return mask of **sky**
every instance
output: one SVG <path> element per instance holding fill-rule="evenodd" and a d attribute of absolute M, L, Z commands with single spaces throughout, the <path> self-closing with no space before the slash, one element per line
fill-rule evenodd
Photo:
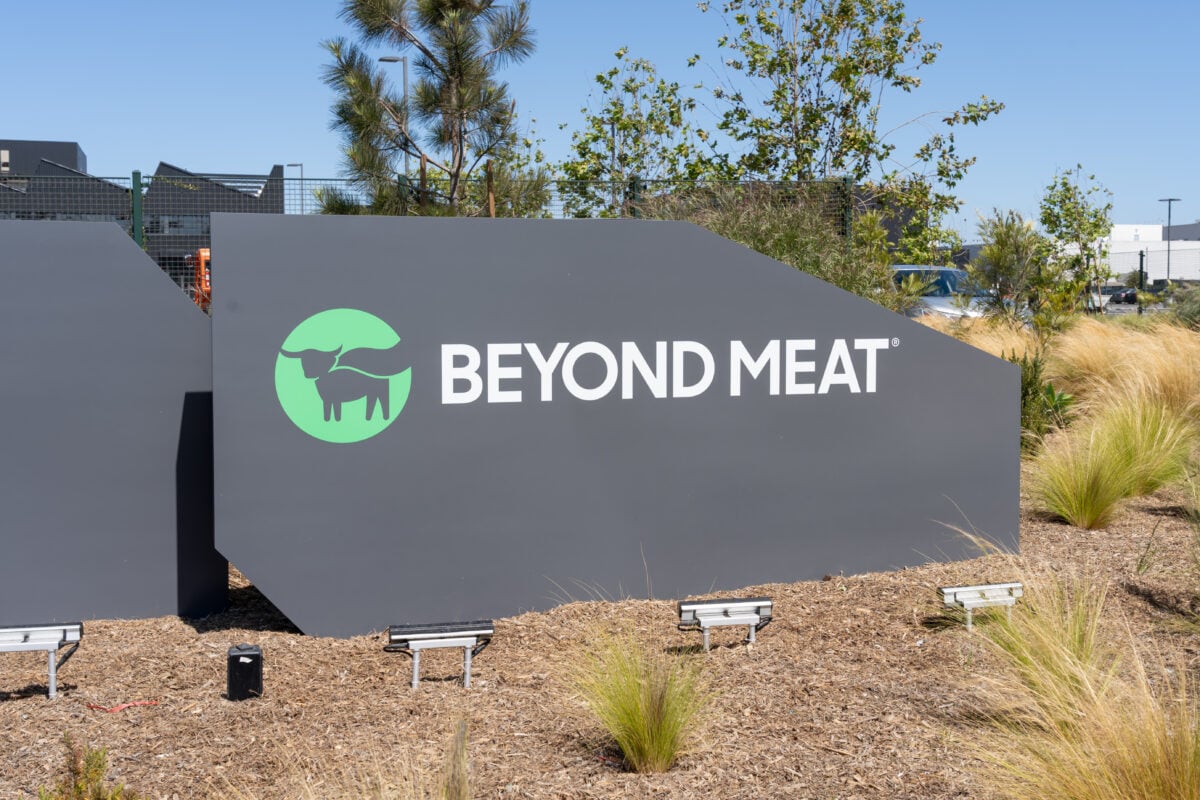
<path fill-rule="evenodd" d="M 90 174 L 109 177 L 152 172 L 160 160 L 194 172 L 265 173 L 272 164 L 303 163 L 306 178 L 341 177 L 341 142 L 330 126 L 333 92 L 321 82 L 322 67 L 330 60 L 321 41 L 353 33 L 338 17 L 341 0 L 211 0 L 199 4 L 170 0 L 62 0 L 52 3 L 0 0 L 0 75 L 5 76 L 0 112 L 0 138 L 78 141 L 87 156 Z M 983 125 L 958 133 L 959 152 L 979 159 L 956 192 L 964 206 L 948 221 L 971 242 L 979 216 L 1010 208 L 1036 220 L 1040 198 L 1057 172 L 1081 167 L 1112 193 L 1114 223 L 1166 224 L 1168 207 L 1158 199 L 1174 196 L 1173 223 L 1200 221 L 1200 160 L 1194 153 L 1200 130 L 1200 107 L 1195 94 L 1200 74 L 1200 4 L 1194 0 L 1162 0 L 1148 5 L 1108 0 L 908 0 L 909 18 L 920 18 L 924 40 L 943 44 L 937 62 L 918 71 L 923 83 L 914 93 L 884 96 L 883 121 L 901 152 L 912 152 L 928 134 L 923 123 L 984 95 L 1006 103 L 1005 111 Z M 570 130 L 580 128 L 596 74 L 614 65 L 613 51 L 624 45 L 702 102 L 697 124 L 711 128 L 716 120 L 706 90 L 724 74 L 714 40 L 725 30 L 719 15 L 697 11 L 695 0 L 530 0 L 538 49 L 528 60 L 501 73 L 551 161 L 569 156 Z M 699 67 L 685 66 L 693 52 L 703 56 Z M 401 64 L 390 65 L 400 86 Z"/>

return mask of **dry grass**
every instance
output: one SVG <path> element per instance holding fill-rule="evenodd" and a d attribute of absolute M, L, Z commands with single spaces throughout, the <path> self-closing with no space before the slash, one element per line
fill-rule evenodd
<path fill-rule="evenodd" d="M 1090 407 L 1101 407 L 1113 397 L 1132 393 L 1161 402 L 1174 411 L 1196 418 L 1200 399 L 1200 334 L 1167 322 L 1136 327 L 1084 318 L 1077 321 L 1066 331 L 1051 341 L 1045 375 L 1057 388 L 1070 392 Z"/>
<path fill-rule="evenodd" d="M 392 750 L 385 755 L 375 748 L 343 755 L 338 758 L 305 759 L 296 748 L 278 746 L 276 756 L 281 776 L 279 780 L 297 800 L 470 800 L 467 723 L 460 720 L 447 748 L 442 771 L 418 763 L 403 749 Z M 215 795 L 232 800 L 256 800 L 257 796 L 253 790 L 230 784 Z"/>
<path fill-rule="evenodd" d="M 1140 656 L 1132 633 L 1106 642 L 1100 626 L 1107 595 L 1105 584 L 1091 579 L 1066 581 L 1046 574 L 1027 584 L 1027 600 L 1014 611 L 1012 622 L 999 621 L 984 629 L 1007 669 L 988 689 L 989 705 L 998 709 L 977 748 L 986 768 L 983 778 L 1001 797 L 1042 800 L 1196 800 L 1200 797 L 1200 712 L 1186 668 L 1171 668 Z"/>
<path fill-rule="evenodd" d="M 1002 358 L 1012 356 L 1017 358 L 1037 352 L 1039 344 L 1036 334 L 1026 327 L 1008 320 L 989 318 L 966 318 L 953 320 L 936 314 L 928 314 L 916 320 L 922 324 L 947 335 L 952 336 L 992 355 Z"/>

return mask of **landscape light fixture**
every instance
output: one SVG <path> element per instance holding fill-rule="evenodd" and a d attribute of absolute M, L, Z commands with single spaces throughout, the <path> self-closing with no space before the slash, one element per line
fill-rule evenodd
<path fill-rule="evenodd" d="M 1000 606 L 1005 607 L 1010 621 L 1012 607 L 1023 594 L 1022 584 L 1018 582 L 939 588 L 939 592 L 946 607 L 960 607 L 966 611 L 966 628 L 972 630 L 972 613 L 976 608 Z"/>
<path fill-rule="evenodd" d="M 706 652 L 710 649 L 709 629 L 713 627 L 746 625 L 749 629 L 746 644 L 755 643 L 755 633 L 770 623 L 772 618 L 773 600 L 765 597 L 751 598 L 709 599 L 682 601 L 678 602 L 679 630 L 700 630 L 703 635 L 704 648 Z"/>
<path fill-rule="evenodd" d="M 259 646 L 243 643 L 231 647 L 227 654 L 227 687 L 226 698 L 231 701 L 240 701 L 263 695 L 263 662 L 262 651 Z"/>
<path fill-rule="evenodd" d="M 428 649 L 461 647 L 464 651 L 464 687 L 469 689 L 472 658 L 482 652 L 490 642 L 494 632 L 493 620 L 476 620 L 463 622 L 395 625 L 389 627 L 389 644 L 385 646 L 384 651 L 405 653 L 412 657 L 412 670 L 411 687 L 417 689 L 419 678 L 420 651 Z"/>
<path fill-rule="evenodd" d="M 77 650 L 82 636 L 82 624 L 78 622 L 25 626 L 0 626 L 0 652 L 25 652 L 42 650 L 48 653 L 48 699 L 55 699 L 57 691 L 57 672 Z M 72 645 L 61 658 L 56 660 L 57 651 L 68 644 Z"/>
<path fill-rule="evenodd" d="M 403 96 L 404 118 L 403 130 L 405 137 L 404 168 L 405 178 L 407 179 L 409 172 L 409 155 L 407 147 L 409 138 L 407 121 L 408 119 L 408 101 L 409 95 L 408 82 L 408 60 L 407 56 L 392 56 L 379 56 L 378 61 L 384 63 L 402 63 L 403 67 Z"/>
<path fill-rule="evenodd" d="M 287 163 L 286 166 L 294 168 L 298 167 L 300 172 L 301 204 L 301 213 L 302 215 L 306 214 L 306 198 L 305 191 L 304 168 L 303 162 Z"/>
<path fill-rule="evenodd" d="M 1169 285 L 1170 279 L 1170 267 L 1171 245 L 1171 216 L 1172 206 L 1174 202 L 1179 202 L 1181 198 L 1161 198 L 1158 202 L 1166 202 L 1168 206 L 1167 241 L 1167 262 L 1166 279 Z"/>

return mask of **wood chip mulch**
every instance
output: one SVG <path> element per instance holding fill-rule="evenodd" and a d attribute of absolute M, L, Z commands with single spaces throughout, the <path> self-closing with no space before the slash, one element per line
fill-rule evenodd
<path fill-rule="evenodd" d="M 712 653 L 699 655 L 718 695 L 693 748 L 667 773 L 643 776 L 624 770 L 619 755 L 569 687 L 568 668 L 599 631 L 619 631 L 631 623 L 669 648 L 698 649 L 699 634 L 678 633 L 673 600 L 577 602 L 496 622 L 495 641 L 474 662 L 472 688 L 462 688 L 460 651 L 423 653 L 421 686 L 411 690 L 409 658 L 383 652 L 383 634 L 341 640 L 301 636 L 239 573 L 231 571 L 231 609 L 207 619 L 88 620 L 82 647 L 59 674 L 59 699 L 47 701 L 45 653 L 0 654 L 0 798 L 34 797 L 62 774 L 64 735 L 109 752 L 109 779 L 152 799 L 340 797 L 339 776 L 362 767 L 388 774 L 437 771 L 458 720 L 468 721 L 472 795 L 477 798 L 720 798 L 988 798 L 970 750 L 978 681 L 994 666 L 981 640 L 941 613 L 937 586 L 1006 580 L 1012 565 L 999 555 L 980 559 L 810 582 L 745 587 L 730 595 L 769 595 L 775 600 L 775 619 L 750 647 L 741 645 L 742 629 L 716 629 Z M 1177 497 L 1164 493 L 1130 502 L 1107 530 L 1088 532 L 1023 513 L 1021 563 L 1101 576 L 1111 582 L 1110 610 L 1146 642 L 1195 669 L 1200 665 L 1200 636 L 1187 623 L 1200 609 L 1200 554 Z M 224 700 L 227 649 L 238 642 L 258 643 L 264 652 L 264 697 L 243 702 Z"/>

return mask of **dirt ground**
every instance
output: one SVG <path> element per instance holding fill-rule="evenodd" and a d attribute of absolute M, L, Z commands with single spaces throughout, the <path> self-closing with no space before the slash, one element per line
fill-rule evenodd
<path fill-rule="evenodd" d="M 47 701 L 44 653 L 0 655 L 0 798 L 31 797 L 61 774 L 64 735 L 109 751 L 110 778 L 150 798 L 295 798 L 306 780 L 317 797 L 333 797 L 342 771 L 361 765 L 391 774 L 437 769 L 458 720 L 467 719 L 474 798 L 985 798 L 968 745 L 976 728 L 974 685 L 995 666 L 980 639 L 940 613 L 937 586 L 1007 580 L 1014 566 L 1000 556 L 811 582 L 746 587 L 730 595 L 771 595 L 776 617 L 751 647 L 740 645 L 742 630 L 718 630 L 711 654 L 697 653 L 719 694 L 695 746 L 665 775 L 630 774 L 568 685 L 565 671 L 599 629 L 616 630 L 631 619 L 665 646 L 698 649 L 699 635 L 677 632 L 673 600 L 571 603 L 550 611 L 497 620 L 493 644 L 475 660 L 471 689 L 460 686 L 461 652 L 439 651 L 423 654 L 421 686 L 411 690 L 409 658 L 383 652 L 381 634 L 340 640 L 300 636 L 238 573 L 231 572 L 231 610 L 202 620 L 87 621 L 82 647 L 59 675 L 59 699 Z M 1022 514 L 1022 561 L 1058 570 L 1095 573 L 1112 581 L 1110 612 L 1127 623 L 1142 642 L 1200 667 L 1200 636 L 1178 623 L 1200 610 L 1200 569 L 1178 496 L 1165 493 L 1131 502 L 1107 531 L 1089 532 Z M 237 704 L 224 699 L 227 648 L 243 640 L 263 648 L 265 696 Z"/>

